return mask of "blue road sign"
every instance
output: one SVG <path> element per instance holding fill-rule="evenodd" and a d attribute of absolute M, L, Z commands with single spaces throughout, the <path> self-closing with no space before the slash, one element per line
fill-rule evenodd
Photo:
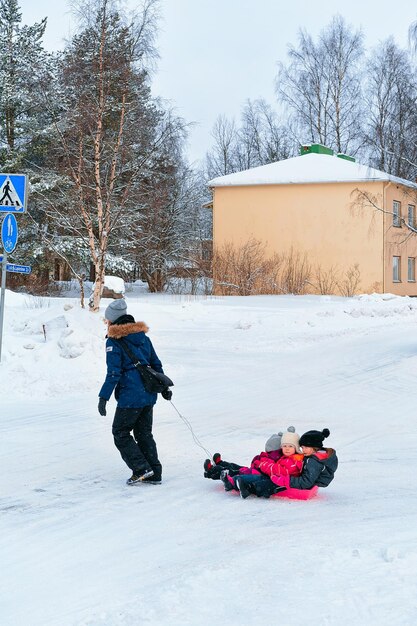
<path fill-rule="evenodd" d="M 15 273 L 19 273 L 30 274 L 32 269 L 31 266 L 27 266 L 23 265 L 6 263 L 6 271 Z M 3 261 L 3 255 L 0 255 L 0 263 L 4 262 Z"/>
<path fill-rule="evenodd" d="M 22 174 L 16 174 L 0 173 L 0 212 L 21 213 L 25 213 L 27 206 L 27 176 Z"/>
<path fill-rule="evenodd" d="M 3 220 L 1 231 L 1 238 L 3 247 L 6 253 L 11 253 L 15 248 L 17 243 L 18 235 L 18 228 L 15 216 L 9 213 Z"/>
<path fill-rule="evenodd" d="M 29 266 L 19 265 L 6 263 L 6 271 L 16 273 L 30 274 L 31 272 L 31 266 Z"/>

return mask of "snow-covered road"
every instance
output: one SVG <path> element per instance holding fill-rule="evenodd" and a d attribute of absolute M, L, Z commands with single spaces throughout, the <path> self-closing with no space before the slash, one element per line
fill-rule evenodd
<path fill-rule="evenodd" d="M 256 626 L 270 621 L 289 626 L 314 617 L 324 625 L 414 626 L 417 621 L 417 515 L 415 466 L 417 454 L 416 382 L 417 378 L 417 308 L 400 298 L 393 301 L 310 298 L 257 298 L 184 301 L 158 298 L 131 299 L 132 313 L 152 324 L 151 336 L 168 372 L 176 381 L 174 401 L 206 447 L 230 460 L 245 462 L 262 449 L 268 435 L 293 423 L 299 432 L 328 426 L 332 433 L 327 443 L 337 448 L 340 464 L 334 482 L 315 499 L 307 502 L 247 498 L 224 493 L 219 482 L 204 480 L 201 469 L 204 456 L 169 403 L 160 400 L 156 406 L 155 433 L 164 467 L 163 485 L 124 486 L 128 473 L 111 441 L 112 402 L 106 419 L 96 411 L 98 384 L 104 374 L 101 326 L 90 314 L 75 310 L 68 312 L 73 348 L 86 347 L 75 359 L 61 358 L 68 334 L 53 337 L 46 343 L 34 333 L 31 339 L 35 348 L 23 348 L 28 328 L 17 299 L 10 309 L 6 357 L 0 369 L 2 471 L 0 481 L 1 623 L 7 626 L 139 626 L 209 626 L 215 621 L 226 626 Z M 48 316 L 55 315 L 62 302 L 55 300 Z"/>

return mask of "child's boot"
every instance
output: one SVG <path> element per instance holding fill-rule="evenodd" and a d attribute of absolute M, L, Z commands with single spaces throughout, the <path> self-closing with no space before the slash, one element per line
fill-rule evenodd
<path fill-rule="evenodd" d="M 249 486 L 246 482 L 239 477 L 235 478 L 235 483 L 240 493 L 241 498 L 246 499 L 251 493 Z"/>
<path fill-rule="evenodd" d="M 229 471 L 227 470 L 223 470 L 220 475 L 220 478 L 224 485 L 224 487 L 225 491 L 229 491 L 234 489 L 233 483 L 232 482 L 229 478 Z"/>
<path fill-rule="evenodd" d="M 204 477 L 208 478 L 210 477 L 209 474 L 210 470 L 213 468 L 212 461 L 211 463 L 210 459 L 206 459 L 203 466 L 204 468 Z"/>

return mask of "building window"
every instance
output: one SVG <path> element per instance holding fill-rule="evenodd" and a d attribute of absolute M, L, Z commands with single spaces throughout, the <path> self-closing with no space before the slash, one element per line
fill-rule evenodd
<path fill-rule="evenodd" d="M 413 257 L 408 257 L 408 282 L 415 282 L 415 258 Z"/>
<path fill-rule="evenodd" d="M 393 282 L 401 282 L 401 257 L 399 256 L 393 256 Z"/>
<path fill-rule="evenodd" d="M 415 228 L 415 205 L 409 204 L 408 207 L 408 225 L 412 227 L 413 228 Z"/>
<path fill-rule="evenodd" d="M 398 201 L 393 200 L 393 226 L 397 227 L 401 227 L 401 203 Z"/>

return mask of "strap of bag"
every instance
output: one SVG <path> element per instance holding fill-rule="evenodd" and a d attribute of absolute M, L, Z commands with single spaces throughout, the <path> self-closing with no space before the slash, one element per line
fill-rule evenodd
<path fill-rule="evenodd" d="M 134 353 L 131 351 L 126 342 L 122 339 L 118 339 L 117 341 L 118 341 L 124 350 L 132 361 L 135 367 L 138 369 L 146 367 L 145 365 L 141 363 Z"/>

